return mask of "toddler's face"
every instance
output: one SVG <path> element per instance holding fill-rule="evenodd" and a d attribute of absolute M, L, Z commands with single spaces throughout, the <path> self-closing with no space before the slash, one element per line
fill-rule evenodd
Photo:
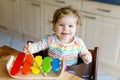
<path fill-rule="evenodd" d="M 68 43 L 72 41 L 74 37 L 75 33 L 76 35 L 77 27 L 77 18 L 75 18 L 75 16 L 70 15 L 66 15 L 64 16 L 57 21 L 55 25 L 54 23 L 54 31 L 55 31 L 58 38 L 61 42 Z"/>

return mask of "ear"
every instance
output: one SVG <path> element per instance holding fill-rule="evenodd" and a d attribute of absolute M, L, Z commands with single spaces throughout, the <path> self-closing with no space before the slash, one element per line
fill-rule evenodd
<path fill-rule="evenodd" d="M 55 29 L 55 23 L 53 23 L 53 29 L 51 29 L 55 32 L 56 32 Z"/>
<path fill-rule="evenodd" d="M 53 31 L 56 32 L 54 28 L 53 27 Z"/>

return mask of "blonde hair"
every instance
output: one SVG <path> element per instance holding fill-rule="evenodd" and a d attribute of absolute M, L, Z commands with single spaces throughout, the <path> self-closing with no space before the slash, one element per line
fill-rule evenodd
<path fill-rule="evenodd" d="M 63 15 L 70 15 L 70 14 L 74 15 L 77 19 L 77 25 L 80 25 L 80 17 L 78 12 L 75 8 L 74 10 L 69 4 L 69 6 L 63 7 L 56 10 L 54 14 L 53 19 L 51 22 L 54 24 L 56 24 L 56 22 L 61 18 L 65 16 Z"/>

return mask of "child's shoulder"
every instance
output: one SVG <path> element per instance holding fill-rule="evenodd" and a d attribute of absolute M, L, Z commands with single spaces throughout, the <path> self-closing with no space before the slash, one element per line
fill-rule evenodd
<path fill-rule="evenodd" d="M 44 38 L 51 38 L 55 37 L 55 34 L 48 34 L 43 37 Z"/>
<path fill-rule="evenodd" d="M 75 35 L 75 41 L 78 42 L 83 42 L 83 41 L 80 37 L 76 37 Z"/>
<path fill-rule="evenodd" d="M 83 44 L 85 42 L 79 37 L 75 37 L 75 43 L 77 43 L 79 45 Z"/>
<path fill-rule="evenodd" d="M 56 35 L 54 34 L 50 34 L 52 35 L 45 35 L 43 38 L 43 40 L 50 41 L 55 40 Z"/>

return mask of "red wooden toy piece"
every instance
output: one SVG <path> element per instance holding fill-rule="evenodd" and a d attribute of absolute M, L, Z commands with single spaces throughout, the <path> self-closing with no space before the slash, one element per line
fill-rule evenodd
<path fill-rule="evenodd" d="M 17 56 L 15 61 L 14 62 L 10 72 L 11 75 L 15 76 L 19 73 L 20 69 L 21 64 L 22 65 L 25 55 L 25 53 L 20 52 Z"/>

